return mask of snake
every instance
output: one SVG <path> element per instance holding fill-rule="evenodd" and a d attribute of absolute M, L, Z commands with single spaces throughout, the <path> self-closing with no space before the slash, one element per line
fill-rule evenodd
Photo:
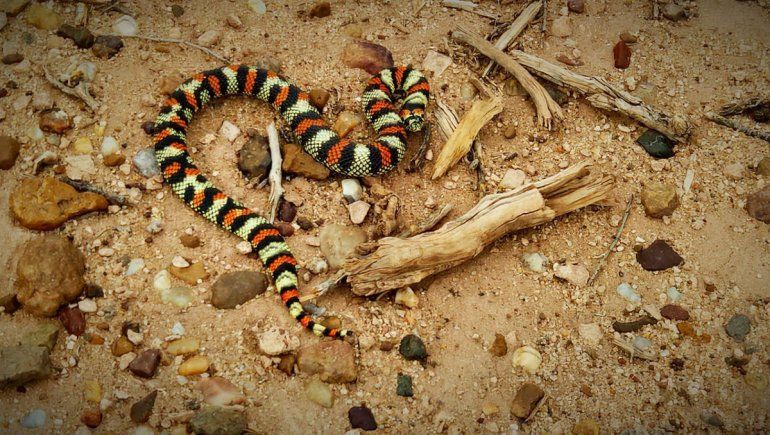
<path fill-rule="evenodd" d="M 430 96 L 430 86 L 421 72 L 409 66 L 397 66 L 383 69 L 369 79 L 361 99 L 364 113 L 378 136 L 371 144 L 362 144 L 337 134 L 324 119 L 319 110 L 311 102 L 310 94 L 273 71 L 244 65 L 229 65 L 195 74 L 168 95 L 154 123 L 154 144 L 155 156 L 164 179 L 176 196 L 207 220 L 247 241 L 269 274 L 280 297 L 292 317 L 316 335 L 340 338 L 352 336 L 352 330 L 327 327 L 315 321 L 302 305 L 299 298 L 297 270 L 298 263 L 280 232 L 268 219 L 229 196 L 213 185 L 195 164 L 190 154 L 186 133 L 194 115 L 210 101 L 226 96 L 252 96 L 271 105 L 278 113 L 302 149 L 333 172 L 350 177 L 378 176 L 394 169 L 403 158 L 407 148 L 407 132 L 416 132 L 422 129 Z"/>

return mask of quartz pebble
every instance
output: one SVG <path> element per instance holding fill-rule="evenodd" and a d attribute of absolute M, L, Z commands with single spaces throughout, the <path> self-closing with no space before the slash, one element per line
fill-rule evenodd
<path fill-rule="evenodd" d="M 574 263 L 563 264 L 554 264 L 554 276 L 579 287 L 585 286 L 587 284 L 589 277 L 589 272 L 582 264 Z"/>
<path fill-rule="evenodd" d="M 150 178 L 160 174 L 160 170 L 155 155 L 154 149 L 150 148 L 143 148 L 133 157 L 133 163 L 134 165 L 144 177 Z"/>
<path fill-rule="evenodd" d="M 500 188 L 508 190 L 515 189 L 523 185 L 526 178 L 526 174 L 524 171 L 517 169 L 508 169 L 505 173 L 502 180 L 499 184 Z"/>
<path fill-rule="evenodd" d="M 346 111 L 342 111 L 338 116 L 334 123 L 332 128 L 339 136 L 344 138 L 346 136 L 356 127 L 361 124 L 362 120 L 360 116 L 354 112 Z"/>
<path fill-rule="evenodd" d="M 332 391 L 328 385 L 316 378 L 313 378 L 307 385 L 305 389 L 306 397 L 311 401 L 326 408 L 331 408 L 334 403 L 334 397 Z"/>
<path fill-rule="evenodd" d="M 364 230 L 359 227 L 353 226 L 345 226 L 337 224 L 332 224 L 322 227 L 319 234 L 320 244 L 320 249 L 332 269 L 337 269 L 343 266 L 348 256 L 354 255 L 356 246 L 367 240 L 367 236 Z"/>
<path fill-rule="evenodd" d="M 370 210 L 371 206 L 370 204 L 364 201 L 359 200 L 352 203 L 348 205 L 348 209 L 350 217 L 351 222 L 356 225 L 361 224 L 365 220 L 369 210 Z"/>
<path fill-rule="evenodd" d="M 138 25 L 135 19 L 128 15 L 122 15 L 113 23 L 112 28 L 115 33 L 122 36 L 132 36 L 137 34 L 138 29 Z"/>
<path fill-rule="evenodd" d="M 235 125 L 229 121 L 225 120 L 220 127 L 219 134 L 225 138 L 230 142 L 232 142 L 239 136 L 241 132 L 239 128 Z"/>
<path fill-rule="evenodd" d="M 182 376 L 193 376 L 198 375 L 204 373 L 208 370 L 210 366 L 210 362 L 207 356 L 201 355 L 194 355 L 185 361 L 179 366 L 178 370 L 178 374 Z"/>
<path fill-rule="evenodd" d="M 416 308 L 419 303 L 419 299 L 413 290 L 409 287 L 405 287 L 397 290 L 394 300 L 396 304 L 402 305 L 409 308 Z"/>
<path fill-rule="evenodd" d="M 41 409 L 33 409 L 24 415 L 20 422 L 21 426 L 28 429 L 31 429 L 43 427 L 45 425 L 47 416 L 45 411 Z"/>
<path fill-rule="evenodd" d="M 266 355 L 275 356 L 283 354 L 297 350 L 300 345 L 300 341 L 298 337 L 283 329 L 274 326 L 269 329 L 258 336 L 258 346 L 260 351 Z"/>
<path fill-rule="evenodd" d="M 641 297 L 633 288 L 630 284 L 626 283 L 621 283 L 617 288 L 617 293 L 624 298 L 629 301 L 633 303 L 641 303 Z"/>
<path fill-rule="evenodd" d="M 200 341 L 196 338 L 188 337 L 184 337 L 170 342 L 166 350 L 170 354 L 175 356 L 182 355 L 187 355 L 196 353 L 200 347 Z"/>
<path fill-rule="evenodd" d="M 522 255 L 522 259 L 529 269 L 537 273 L 542 273 L 546 272 L 546 266 L 548 263 L 548 259 L 543 254 L 539 253 L 525 253 Z"/>
<path fill-rule="evenodd" d="M 535 374 L 539 368 L 542 361 L 542 356 L 538 350 L 530 346 L 522 346 L 514 351 L 512 360 L 514 367 L 521 367 L 526 372 L 530 374 Z"/>
<path fill-rule="evenodd" d="M 220 377 L 212 377 L 204 379 L 198 383 L 197 388 L 202 392 L 205 402 L 210 405 L 217 406 L 228 406 L 242 404 L 245 402 L 246 398 L 241 392 L 239 388 L 229 381 Z"/>
<path fill-rule="evenodd" d="M 341 182 L 342 192 L 343 196 L 349 204 L 360 200 L 363 194 L 363 190 L 360 183 L 357 179 L 352 179 L 343 179 Z"/>

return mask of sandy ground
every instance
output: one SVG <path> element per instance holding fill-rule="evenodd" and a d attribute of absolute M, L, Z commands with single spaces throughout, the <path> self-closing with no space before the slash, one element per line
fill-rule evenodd
<path fill-rule="evenodd" d="M 505 111 L 480 132 L 491 173 L 501 178 L 507 168 L 535 168 L 537 178 L 557 172 L 559 163 L 592 160 L 603 171 L 618 177 L 614 196 L 620 204 L 650 179 L 682 185 L 688 167 L 695 170 L 695 184 L 673 216 L 665 221 L 646 217 L 637 198 L 619 246 L 593 287 L 581 289 L 529 271 L 520 259 L 524 252 L 541 252 L 552 260 L 579 261 L 591 270 L 614 236 L 622 207 L 585 209 L 539 228 L 501 239 L 478 258 L 419 285 L 420 307 L 406 311 L 389 297 L 371 302 L 340 289 L 318 301 L 360 334 L 393 342 L 410 332 L 424 338 L 430 355 L 426 366 L 374 348 L 360 352 L 358 383 L 334 387 L 336 404 L 325 410 L 304 397 L 305 375 L 286 376 L 258 354 L 250 334 L 275 324 L 292 329 L 305 345 L 318 339 L 295 326 L 272 292 L 234 310 L 216 310 L 207 303 L 212 281 L 224 271 L 261 267 L 234 249 L 238 239 L 211 226 L 170 194 L 169 188 L 145 193 L 137 206 L 71 221 L 61 228 L 87 254 L 88 280 L 106 288 L 99 309 L 114 312 L 104 346 L 93 346 L 80 339 L 68 350 L 63 335 L 51 357 L 63 371 L 54 379 L 29 386 L 26 392 L 0 392 L 0 432 L 20 432 L 18 420 L 31 408 L 45 409 L 50 419 L 42 432 L 74 432 L 87 405 L 81 394 L 85 380 L 99 380 L 107 398 L 126 391 L 131 398 L 113 403 L 96 433 L 124 433 L 133 430 L 128 407 L 153 388 L 161 390 L 149 425 L 159 432 L 175 424 L 191 400 L 201 400 L 193 378 L 180 385 L 174 367 L 162 367 L 154 380 L 141 380 L 120 369 L 108 348 L 126 319 L 142 323 L 148 344 L 168 336 L 174 322 L 182 322 L 188 335 L 200 338 L 219 375 L 245 389 L 250 426 L 260 433 L 343 433 L 350 429 L 346 410 L 363 402 L 372 409 L 381 430 L 389 433 L 567 432 L 580 420 L 593 419 L 606 433 L 630 430 L 693 432 L 720 431 L 702 420 L 702 412 L 716 413 L 730 432 L 765 432 L 770 424 L 768 403 L 770 227 L 749 217 L 742 207 L 746 196 L 766 183 L 749 171 L 738 181 L 725 178 L 722 167 L 736 162 L 750 168 L 769 153 L 767 144 L 705 121 L 701 114 L 734 98 L 769 91 L 770 11 L 748 1 L 714 0 L 691 2 L 695 17 L 679 23 L 648 20 L 648 2 L 606 2 L 606 9 L 596 13 L 600 0 L 587 0 L 589 13 L 572 15 L 573 39 L 585 65 L 573 69 L 621 85 L 633 75 L 645 100 L 665 111 L 689 115 L 695 124 L 692 139 L 664 164 L 654 162 L 634 141 L 643 128 L 625 117 L 603 113 L 574 98 L 564 107 L 567 120 L 542 143 L 532 142 L 534 107 L 522 97 L 505 97 Z M 332 16 L 318 20 L 299 16 L 309 2 L 267 2 L 267 13 L 259 17 L 240 0 L 217 3 L 194 0 L 180 3 L 186 14 L 174 19 L 168 2 L 131 1 L 143 35 L 167 36 L 175 26 L 190 41 L 208 29 L 221 29 L 224 35 L 215 50 L 245 64 L 269 57 L 281 63 L 285 75 L 304 88 L 322 87 L 339 96 L 332 105 L 355 111 L 367 73 L 345 67 L 339 57 L 348 38 L 339 31 L 347 23 L 363 23 L 365 38 L 387 46 L 397 63 L 419 65 L 428 49 L 446 52 L 448 32 L 460 22 L 485 35 L 493 29 L 484 17 L 443 8 L 433 0 L 414 14 L 420 2 L 332 1 Z M 21 17 L 11 18 L 0 39 L 20 41 L 26 31 L 35 39 L 22 50 L 34 67 L 25 74 L 3 65 L 2 81 L 15 80 L 20 86 L 0 102 L 8 117 L 0 123 L 3 133 L 21 137 L 37 122 L 37 114 L 13 112 L 10 105 L 22 92 L 47 89 L 67 113 L 107 123 L 106 132 L 125 144 L 128 157 L 151 144 L 140 123 L 152 118 L 158 108 L 142 105 L 143 96 L 161 102 L 158 80 L 176 71 L 187 75 L 217 66 L 217 61 L 196 50 L 129 39 L 117 57 L 104 61 L 65 42 L 58 57 L 49 58 L 49 46 L 59 38 L 26 25 Z M 635 285 L 645 304 L 663 306 L 667 287 L 677 286 L 696 329 L 713 337 L 704 345 L 680 336 L 669 320 L 640 332 L 668 355 L 653 362 L 631 360 L 611 343 L 612 321 L 634 319 L 639 313 L 614 291 L 622 281 Z M 431 162 L 420 173 L 408 174 L 401 169 L 381 179 L 401 199 L 400 220 L 409 222 L 426 217 L 425 199 L 454 204 L 456 217 L 476 203 L 475 173 L 462 163 L 438 181 L 430 181 Z M 7 210 L 9 192 L 30 173 L 30 162 L 44 150 L 71 153 L 52 145 L 27 143 L 15 168 L 0 172 L 0 251 L 1 285 L 12 284 L 16 247 L 36 234 L 14 223 Z M 160 301 L 151 278 L 177 255 L 204 262 L 213 276 L 197 287 L 199 301 L 184 312 Z M 265 206 L 268 189 L 254 190 L 237 174 L 235 148 L 221 139 L 199 148 L 198 163 L 223 190 L 257 209 Z M 40 68 L 64 69 L 71 57 L 91 60 L 98 65 L 95 93 L 104 106 L 95 119 L 78 102 L 47 87 Z M 198 116 L 188 135 L 193 142 L 218 128 L 224 119 L 263 132 L 272 115 L 266 106 L 238 98 L 215 104 Z M 286 183 L 304 199 L 299 215 L 334 223 L 349 223 L 337 178 L 319 182 L 296 179 Z M 640 237 L 646 244 L 657 238 L 668 240 L 685 259 L 683 267 L 653 274 L 638 267 L 632 249 Z M 477 73 L 459 56 L 452 67 L 430 83 L 436 94 L 461 114 L 472 104 L 460 98 L 459 87 Z M 510 354 L 494 358 L 487 350 L 496 332 L 510 337 L 509 350 L 527 344 L 540 350 L 544 363 L 534 376 L 513 368 Z M 527 423 L 518 422 L 509 411 L 517 387 L 529 380 L 544 388 L 548 400 Z M 550 60 L 570 50 L 562 37 L 544 36 L 532 25 L 520 39 L 522 49 Z M 40 321 L 22 312 L 0 316 L 0 344 L 10 344 Z M 640 32 L 629 70 L 612 68 L 612 47 L 623 30 Z M 121 194 L 121 183 L 145 181 L 135 170 L 127 176 L 98 162 L 94 182 Z M 736 312 L 751 317 L 753 329 L 743 344 L 727 337 L 723 324 Z M 306 243 L 317 231 L 301 231 L 287 240 L 301 262 L 320 254 Z M 753 353 L 745 371 L 765 383 L 753 386 L 723 359 L 737 353 Z M 598 323 L 606 335 L 596 348 L 583 343 L 576 329 L 582 323 Z M 119 226 L 109 240 L 117 255 L 103 259 L 91 245 L 97 234 Z M 413 375 L 416 395 L 408 400 L 395 394 L 396 373 Z M 93 13 L 89 26 L 94 33 L 107 33 L 118 14 Z M 147 271 L 125 279 L 120 258 L 145 258 Z M 163 218 L 164 230 L 146 244 L 147 210 Z M 481 6 L 509 17 L 524 5 L 484 1 Z M 189 227 L 203 240 L 202 248 L 184 249 L 178 238 Z M 71 140 L 84 135 L 99 143 L 91 127 L 75 128 L 64 135 Z M 54 8 L 68 20 L 74 20 L 74 6 L 57 2 Z M 242 31 L 227 27 L 224 19 L 235 12 L 244 23 Z M 501 133 L 510 122 L 519 125 L 517 137 L 508 141 Z M 715 279 L 716 291 L 703 291 L 703 278 Z M 686 361 L 681 372 L 668 367 L 674 357 Z M 482 413 L 484 404 L 500 408 L 494 416 Z M 550 5 L 549 20 L 558 17 L 560 5 Z M 89 315 L 89 332 L 103 318 Z M 435 156 L 442 145 L 436 136 L 431 145 Z M 453 52 L 470 53 L 469 49 L 452 44 Z M 356 135 L 367 138 L 369 131 L 360 127 Z M 492 80 L 502 87 L 504 74 Z M 403 34 L 391 21 L 411 31 Z M 516 150 L 520 157 L 503 160 Z M 447 179 L 458 187 L 445 189 Z"/>

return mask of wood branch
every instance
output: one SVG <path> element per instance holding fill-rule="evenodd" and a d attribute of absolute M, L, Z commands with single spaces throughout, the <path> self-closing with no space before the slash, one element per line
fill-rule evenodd
<path fill-rule="evenodd" d="M 354 293 L 367 296 L 414 284 L 429 276 L 443 271 L 476 257 L 491 243 L 503 236 L 517 230 L 533 227 L 550 221 L 559 216 L 606 199 L 615 183 L 611 177 L 595 173 L 593 168 L 585 163 L 581 163 L 540 181 L 526 184 L 516 189 L 486 196 L 475 206 L 463 215 L 445 224 L 436 230 L 408 238 L 389 237 L 377 240 L 371 253 L 360 258 L 349 258 L 343 268 Z"/>
<path fill-rule="evenodd" d="M 437 109 L 435 115 L 439 133 L 443 136 L 444 140 L 448 140 L 459 124 L 459 117 L 453 109 L 445 104 L 440 99 L 436 98 L 436 103 Z"/>
<path fill-rule="evenodd" d="M 753 97 L 746 100 L 727 104 L 722 106 L 718 115 L 724 116 L 728 116 L 740 114 L 749 111 L 765 106 L 770 107 L 770 98 Z"/>
<path fill-rule="evenodd" d="M 122 38 L 131 38 L 159 42 L 174 43 L 187 46 L 193 48 L 200 50 L 209 55 L 226 64 L 231 63 L 227 58 L 220 55 L 212 50 L 202 46 L 185 40 L 172 38 L 166 38 L 137 35 L 106 35 L 109 36 L 114 36 Z"/>
<path fill-rule="evenodd" d="M 420 145 L 415 155 L 407 166 L 406 169 L 407 172 L 414 172 L 421 168 L 425 162 L 425 158 L 430 141 L 432 130 L 431 124 L 426 121 L 421 132 L 422 138 L 420 142 Z"/>
<path fill-rule="evenodd" d="M 487 12 L 478 8 L 479 5 L 470 1 L 456 0 L 443 0 L 442 5 L 446 7 L 463 10 L 488 18 L 495 20 L 499 19 L 498 15 L 493 13 Z"/>
<path fill-rule="evenodd" d="M 494 46 L 504 52 L 509 46 L 523 31 L 536 16 L 543 6 L 542 1 L 538 0 L 529 4 L 517 17 L 511 24 L 509 28 L 501 35 L 495 43 Z M 482 73 L 482 77 L 487 76 L 491 71 L 494 65 L 494 61 L 490 61 L 489 63 Z"/>
<path fill-rule="evenodd" d="M 468 112 L 463 116 L 458 125 L 442 148 L 436 160 L 433 173 L 431 178 L 435 180 L 447 172 L 446 171 L 459 161 L 470 149 L 474 139 L 482 127 L 496 115 L 502 111 L 503 105 L 501 101 L 497 98 L 476 101 Z"/>
<path fill-rule="evenodd" d="M 624 229 L 630 213 L 634 198 L 633 193 L 629 198 L 621 222 L 614 238 L 612 242 L 608 248 L 600 258 L 599 262 L 587 282 L 587 285 L 590 286 L 599 274 L 606 263 L 608 257 L 612 253 L 620 238 Z"/>
<path fill-rule="evenodd" d="M 745 134 L 749 136 L 761 139 L 770 142 L 770 132 L 746 125 L 734 120 L 725 117 L 709 111 L 705 116 L 708 119 L 714 122 Z"/>
<path fill-rule="evenodd" d="M 414 236 L 433 229 L 438 223 L 452 211 L 454 205 L 446 204 L 437 211 L 432 214 L 424 221 L 415 227 L 411 227 L 404 230 L 397 237 L 405 238 Z"/>
<path fill-rule="evenodd" d="M 267 127 L 268 142 L 271 156 L 271 167 L 268 178 L 270 182 L 271 189 L 269 197 L 270 206 L 269 221 L 274 222 L 277 209 L 281 198 L 284 192 L 281 182 L 282 178 L 281 169 L 282 160 L 278 132 L 275 125 L 275 122 L 271 122 Z"/>
<path fill-rule="evenodd" d="M 84 102 L 92 112 L 96 112 L 99 108 L 99 104 L 90 93 L 87 82 L 81 81 L 74 87 L 69 87 L 57 79 L 43 66 L 44 75 L 45 79 L 52 85 L 64 93 L 77 98 Z"/>
<path fill-rule="evenodd" d="M 515 60 L 503 52 L 481 37 L 459 26 L 452 34 L 453 38 L 463 42 L 473 47 L 483 54 L 496 62 L 512 74 L 521 84 L 531 97 L 536 107 L 539 127 L 540 126 L 551 130 L 553 118 L 560 120 L 564 118 L 561 109 L 539 82 L 523 67 Z"/>
<path fill-rule="evenodd" d="M 64 176 L 66 177 L 60 177 L 59 180 L 73 187 L 78 191 L 83 192 L 85 191 L 95 193 L 104 196 L 110 204 L 123 206 L 130 205 L 126 198 L 120 195 L 110 193 L 101 188 L 87 182 L 70 179 L 71 178 Z"/>
<path fill-rule="evenodd" d="M 589 103 L 595 107 L 606 110 L 620 112 L 650 128 L 655 130 L 678 142 L 685 142 L 691 133 L 691 125 L 685 117 L 680 115 L 668 115 L 646 104 L 639 98 L 611 84 L 601 77 L 585 76 L 566 69 L 533 55 L 517 50 L 512 50 L 509 54 L 523 66 L 537 75 L 555 84 L 572 89 L 585 96 Z"/>

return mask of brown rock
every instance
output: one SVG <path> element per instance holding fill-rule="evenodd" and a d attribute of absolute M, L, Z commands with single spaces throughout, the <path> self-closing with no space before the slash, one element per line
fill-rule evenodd
<path fill-rule="evenodd" d="M 489 352 L 493 355 L 499 357 L 506 356 L 508 349 L 505 337 L 501 334 L 497 333 L 496 332 L 494 341 L 490 347 Z"/>
<path fill-rule="evenodd" d="M 756 169 L 756 173 L 761 176 L 766 177 L 770 177 L 770 157 L 764 157 L 757 165 Z M 0 166 L 2 163 L 2 139 L 0 136 Z"/>
<path fill-rule="evenodd" d="M 672 320 L 683 321 L 689 320 L 690 316 L 688 311 L 682 307 L 678 305 L 674 304 L 667 304 L 660 309 L 660 313 L 664 318 Z"/>
<path fill-rule="evenodd" d="M 84 313 L 77 307 L 72 308 L 68 307 L 63 307 L 59 314 L 59 319 L 64 327 L 70 335 L 80 336 L 85 332 L 86 326 L 86 321 Z"/>
<path fill-rule="evenodd" d="M 7 170 L 13 167 L 14 164 L 19 155 L 21 146 L 17 140 L 9 136 L 0 136 L 0 169 Z"/>
<path fill-rule="evenodd" d="M 630 65 L 631 55 L 631 51 L 629 47 L 622 40 L 617 42 L 613 49 L 614 61 L 614 67 L 621 69 L 627 69 Z"/>
<path fill-rule="evenodd" d="M 161 358 L 161 352 L 157 349 L 150 349 L 142 352 L 129 364 L 128 368 L 134 375 L 145 378 L 152 378 L 155 374 Z"/>
<path fill-rule="evenodd" d="M 572 428 L 571 433 L 574 435 L 600 435 L 600 430 L 599 425 L 594 420 L 588 419 L 584 419 L 576 423 Z"/>
<path fill-rule="evenodd" d="M 266 291 L 268 282 L 264 274 L 254 271 L 235 271 L 222 274 L 211 287 L 212 292 L 211 303 L 214 307 L 222 309 L 231 309 L 243 304 Z"/>
<path fill-rule="evenodd" d="M 517 133 L 517 129 L 515 125 L 513 124 L 509 124 L 505 129 L 503 134 L 506 139 L 511 139 L 515 137 Z"/>
<path fill-rule="evenodd" d="M 318 1 L 309 9 L 309 16 L 317 18 L 321 18 L 329 16 L 331 13 L 331 7 L 329 1 Z"/>
<path fill-rule="evenodd" d="M 312 105 L 321 111 L 325 107 L 330 97 L 330 93 L 324 89 L 314 88 L 309 93 L 309 100 Z"/>
<path fill-rule="evenodd" d="M 279 231 L 281 235 L 285 238 L 287 238 L 293 235 L 295 231 L 295 230 L 292 224 L 284 222 L 279 222 L 277 221 L 272 224 L 279 230 Z"/>
<path fill-rule="evenodd" d="M 770 186 L 766 186 L 766 187 L 748 196 L 746 205 L 745 207 L 749 215 L 756 219 L 765 223 L 770 223 Z"/>
<path fill-rule="evenodd" d="M 271 166 L 272 161 L 267 138 L 260 135 L 255 135 L 246 142 L 238 153 L 238 167 L 247 178 L 261 180 L 268 176 Z"/>
<path fill-rule="evenodd" d="M 295 219 L 297 212 L 297 208 L 291 201 L 281 200 L 277 212 L 277 217 L 280 221 L 285 222 L 291 222 Z"/>
<path fill-rule="evenodd" d="M 27 312 L 39 316 L 51 317 L 55 315 L 60 305 L 72 301 L 81 294 L 85 285 L 84 275 L 85 269 L 84 257 L 78 249 L 64 237 L 56 235 L 47 235 L 30 240 L 22 246 L 17 264 L 15 288 L 19 302 Z"/>
<path fill-rule="evenodd" d="M 203 262 L 191 263 L 189 267 L 181 268 L 171 265 L 168 268 L 169 272 L 175 277 L 190 285 L 196 285 L 199 279 L 204 280 L 208 278 L 209 274 L 205 269 Z"/>
<path fill-rule="evenodd" d="M 388 49 L 380 45 L 365 41 L 357 40 L 349 43 L 343 48 L 342 60 L 345 65 L 351 68 L 359 68 L 364 70 L 373 75 L 378 73 L 383 69 L 392 67 L 394 64 L 392 55 Z"/>
<path fill-rule="evenodd" d="M 167 95 L 171 94 L 186 78 L 179 72 L 174 72 L 164 77 L 162 77 L 158 85 L 158 88 L 161 93 Z"/>
<path fill-rule="evenodd" d="M 11 194 L 9 200 L 9 205 L 11 213 L 24 227 L 35 230 L 51 230 L 60 226 L 68 219 L 94 211 L 107 210 L 108 202 L 103 196 L 90 192 L 79 192 L 67 184 L 52 178 L 35 178 L 24 179 Z"/>
<path fill-rule="evenodd" d="M 182 245 L 188 248 L 196 248 L 200 246 L 201 242 L 199 237 L 194 235 L 189 235 L 185 234 L 181 236 L 180 237 L 180 241 Z"/>
<path fill-rule="evenodd" d="M 114 154 L 110 154 L 103 157 L 103 162 L 105 166 L 112 167 L 118 166 L 124 163 L 126 159 L 124 155 L 116 153 Z"/>
<path fill-rule="evenodd" d="M 637 261 L 645 270 L 652 271 L 656 271 L 665 270 L 682 264 L 684 260 L 669 244 L 662 240 L 655 240 L 650 246 L 639 251 L 636 256 Z"/>
<path fill-rule="evenodd" d="M 53 110 L 49 110 L 42 113 L 39 122 L 39 126 L 42 131 L 52 133 L 61 134 L 72 128 L 72 122 L 69 116 L 64 111 L 55 109 Z"/>
<path fill-rule="evenodd" d="M 278 364 L 278 369 L 290 376 L 294 373 L 294 369 L 297 359 L 294 354 L 285 354 L 280 356 L 280 361 Z"/>
<path fill-rule="evenodd" d="M 319 374 L 321 380 L 328 383 L 343 383 L 352 382 L 357 379 L 357 368 L 355 362 L 355 356 L 353 348 L 347 343 L 343 341 L 336 340 L 334 341 L 322 342 L 300 349 L 297 357 L 299 370 L 309 374 Z"/>
<path fill-rule="evenodd" d="M 283 160 L 282 167 L 283 171 L 293 174 L 303 176 L 312 179 L 323 180 L 329 177 L 330 173 L 329 169 L 320 163 L 316 161 L 300 147 L 295 144 L 288 143 L 283 146 Z"/>
<path fill-rule="evenodd" d="M 638 36 L 635 34 L 628 31 L 623 31 L 619 36 L 620 39 L 624 42 L 628 44 L 635 43 L 638 41 Z"/>
<path fill-rule="evenodd" d="M 95 409 L 86 410 L 81 416 L 80 421 L 85 425 L 90 428 L 97 428 L 101 423 L 103 418 L 102 413 L 100 409 L 97 408 Z"/>
<path fill-rule="evenodd" d="M 544 397 L 544 392 L 540 387 L 535 384 L 527 382 L 520 387 L 516 394 L 512 403 L 511 410 L 512 414 L 519 418 L 526 419 L 532 412 L 541 399 Z"/>
<path fill-rule="evenodd" d="M 567 3 L 568 10 L 571 12 L 578 13 L 583 13 L 585 9 L 585 4 L 584 0 L 568 0 Z"/>
<path fill-rule="evenodd" d="M 158 391 L 154 389 L 152 392 L 131 406 L 130 413 L 130 417 L 133 422 L 140 424 L 148 421 L 153 409 L 157 397 Z"/>
<path fill-rule="evenodd" d="M 244 403 L 246 398 L 242 393 L 239 388 L 226 379 L 219 377 L 213 377 L 201 380 L 197 386 L 203 394 L 205 402 L 210 405 L 217 406 L 224 406 L 235 405 Z"/>
<path fill-rule="evenodd" d="M 641 200 L 647 215 L 654 218 L 660 218 L 664 216 L 670 216 L 680 204 L 676 189 L 673 185 L 651 181 L 644 184 L 641 194 Z"/>
<path fill-rule="evenodd" d="M 135 346 L 129 341 L 127 337 L 121 336 L 112 343 L 111 349 L 112 355 L 118 357 L 133 351 Z"/>

